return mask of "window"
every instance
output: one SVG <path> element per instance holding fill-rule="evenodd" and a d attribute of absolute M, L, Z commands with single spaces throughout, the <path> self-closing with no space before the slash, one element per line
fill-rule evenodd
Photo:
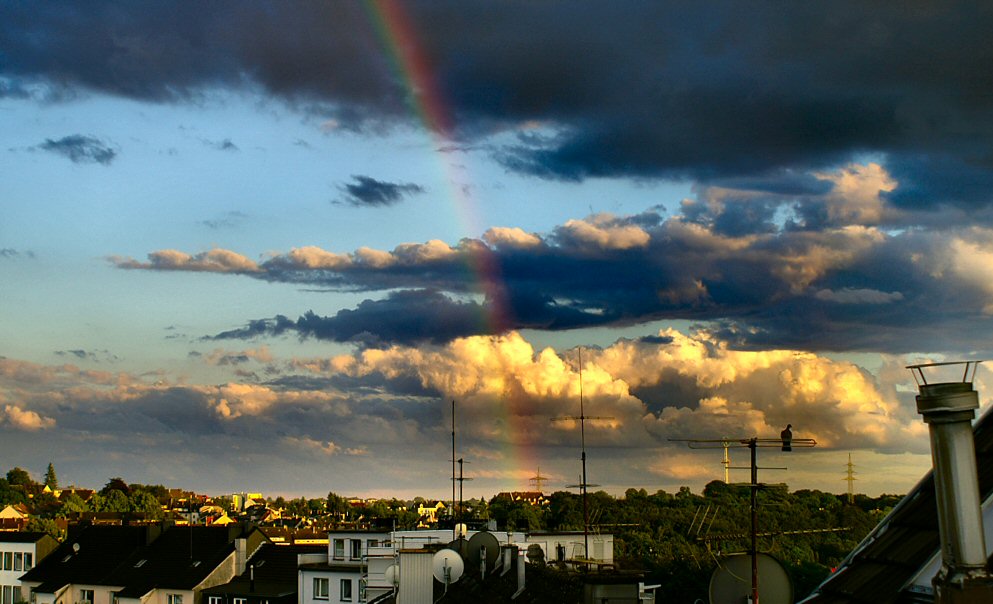
<path fill-rule="evenodd" d="M 30 570 L 32 567 L 33 557 L 33 553 L 24 553 L 24 567 L 23 567 L 25 571 Z"/>
<path fill-rule="evenodd" d="M 367 550 L 370 548 L 378 547 L 379 545 L 378 540 L 372 539 L 368 539 L 366 544 L 367 546 Z"/>
<path fill-rule="evenodd" d="M 361 558 L 361 545 L 362 543 L 360 539 L 351 539 L 351 559 L 355 560 Z"/>
<path fill-rule="evenodd" d="M 19 552 L 14 552 L 13 571 L 21 571 L 23 567 L 23 553 Z"/>
<path fill-rule="evenodd" d="M 221 604 L 222 598 L 219 596 L 212 596 L 208 597 L 208 604 Z"/>
<path fill-rule="evenodd" d="M 89 589 L 80 589 L 80 602 L 83 602 L 92 604 L 94 600 L 94 591 Z"/>
<path fill-rule="evenodd" d="M 329 599 L 329 578 L 323 577 L 315 577 L 313 580 L 313 591 L 315 599 L 321 599 L 325 600 Z"/>
<path fill-rule="evenodd" d="M 4 585 L 2 588 L 2 595 L 0 595 L 0 603 L 5 604 L 13 604 L 13 591 L 12 586 Z"/>
<path fill-rule="evenodd" d="M 13 569 L 13 552 L 4 552 L 3 557 L 3 570 L 9 571 Z"/>
<path fill-rule="evenodd" d="M 183 596 L 180 594 L 168 594 L 168 604 L 183 604 Z"/>
<path fill-rule="evenodd" d="M 344 559 L 344 539 L 334 539 L 334 546 L 333 557 L 336 559 Z"/>
<path fill-rule="evenodd" d="M 349 579 L 340 579 L 340 600 L 344 602 L 345 601 L 352 601 L 352 581 Z"/>
<path fill-rule="evenodd" d="M 247 600 L 246 598 L 233 598 L 233 603 L 236 604 L 246 604 Z"/>

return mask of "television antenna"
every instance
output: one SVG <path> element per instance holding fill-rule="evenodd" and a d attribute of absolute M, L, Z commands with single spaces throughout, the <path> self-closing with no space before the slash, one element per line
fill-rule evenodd
<path fill-rule="evenodd" d="M 582 471 L 580 484 L 566 486 L 570 488 L 579 488 L 581 493 L 584 524 L 584 558 L 589 559 L 589 534 L 590 524 L 587 500 L 588 487 L 596 487 L 601 485 L 588 483 L 587 478 L 585 438 L 585 420 L 611 420 L 615 418 L 607 416 L 586 416 L 584 408 L 582 348 L 577 348 L 578 356 L 578 363 L 580 406 L 580 415 L 555 417 L 551 419 L 552 422 L 563 421 L 579 421 L 581 433 L 581 455 Z"/>
<path fill-rule="evenodd" d="M 768 438 L 748 437 L 750 438 L 694 439 L 668 439 L 673 442 L 685 442 L 690 449 L 733 448 L 748 448 L 750 452 L 750 466 L 729 466 L 730 469 L 750 469 L 750 481 L 747 485 L 750 489 L 750 514 L 751 518 L 749 555 L 751 559 L 751 604 L 759 604 L 759 554 L 757 544 L 758 534 L 757 496 L 758 490 L 766 488 L 768 485 L 758 482 L 758 470 L 788 470 L 784 467 L 758 467 L 757 462 L 757 449 L 777 447 L 789 452 L 793 447 L 806 448 L 817 446 L 815 439 L 779 438 Z"/>
<path fill-rule="evenodd" d="M 457 461 L 458 465 L 458 477 L 453 479 L 458 482 L 458 507 L 453 509 L 453 522 L 455 523 L 456 531 L 458 530 L 458 518 L 462 515 L 463 507 L 463 482 L 474 480 L 470 477 L 468 478 L 463 476 L 463 464 L 469 462 L 460 457 Z"/>

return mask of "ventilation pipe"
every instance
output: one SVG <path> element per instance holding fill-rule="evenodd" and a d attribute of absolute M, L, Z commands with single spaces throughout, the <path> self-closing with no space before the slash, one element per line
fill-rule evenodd
<path fill-rule="evenodd" d="M 972 384 L 978 361 L 910 365 L 919 389 L 916 399 L 917 409 L 929 429 L 942 558 L 942 567 L 933 580 L 936 604 L 993 604 L 993 582 L 988 572 L 974 442 L 971 422 L 979 406 L 977 393 Z M 935 382 L 934 378 L 950 371 L 963 374 L 961 380 Z"/>

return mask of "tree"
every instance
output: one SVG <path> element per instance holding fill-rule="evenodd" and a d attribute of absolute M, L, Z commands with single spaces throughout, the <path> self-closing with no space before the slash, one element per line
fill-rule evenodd
<path fill-rule="evenodd" d="M 129 495 L 131 490 L 127 483 L 121 477 L 115 477 L 110 479 L 100 492 L 100 494 L 105 496 L 114 490 L 120 491 L 125 496 Z"/>
<path fill-rule="evenodd" d="M 345 498 L 333 492 L 328 492 L 326 511 L 336 517 L 345 518 L 350 510 L 350 507 Z"/>
<path fill-rule="evenodd" d="M 6 479 L 0 478 L 0 506 L 4 506 L 12 504 L 22 503 L 26 501 L 26 495 L 22 490 L 14 489 Z"/>
<path fill-rule="evenodd" d="M 64 532 L 60 529 L 54 520 L 45 518 L 35 517 L 31 517 L 26 524 L 26 530 L 32 532 L 44 532 L 51 536 L 57 540 L 61 541 L 65 536 Z"/>
<path fill-rule="evenodd" d="M 94 511 L 107 512 L 128 512 L 132 507 L 127 495 L 123 491 L 116 489 L 112 489 L 102 497 L 100 509 Z"/>
<path fill-rule="evenodd" d="M 45 475 L 44 484 L 53 490 L 58 489 L 58 482 L 55 470 L 53 464 L 50 462 L 48 465 L 47 470 Z"/>
<path fill-rule="evenodd" d="M 62 504 L 60 512 L 60 515 L 65 516 L 74 513 L 79 513 L 89 511 L 89 509 L 87 505 L 80 496 L 72 492 L 61 500 Z"/>
<path fill-rule="evenodd" d="M 158 499 L 150 492 L 142 490 L 134 490 L 129 499 L 129 503 L 131 511 L 143 513 L 150 519 L 162 519 L 164 514 Z"/>
<path fill-rule="evenodd" d="M 15 486 L 31 486 L 36 484 L 27 471 L 19 467 L 15 467 L 7 472 L 7 480 L 10 485 Z"/>

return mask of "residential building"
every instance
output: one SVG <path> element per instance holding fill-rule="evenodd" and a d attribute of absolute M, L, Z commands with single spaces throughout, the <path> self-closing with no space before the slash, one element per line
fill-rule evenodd
<path fill-rule="evenodd" d="M 46 533 L 38 532 L 0 532 L 0 604 L 11 604 L 28 600 L 30 594 L 22 592 L 21 576 L 32 568 L 58 547 L 59 543 Z"/>
<path fill-rule="evenodd" d="M 30 589 L 32 601 L 39 604 L 200 604 L 200 591 L 227 582 L 245 570 L 248 559 L 267 539 L 256 528 L 232 527 L 181 527 L 160 525 L 92 525 L 73 528 L 64 543 L 43 561 L 22 577 L 22 584 Z"/>
<path fill-rule="evenodd" d="M 370 551 L 381 547 L 390 540 L 390 533 L 382 531 L 348 530 L 350 531 L 331 531 L 328 535 L 328 548 L 322 556 L 302 557 L 299 569 L 299 604 L 337 604 L 367 602 L 366 586 L 367 566 Z"/>

